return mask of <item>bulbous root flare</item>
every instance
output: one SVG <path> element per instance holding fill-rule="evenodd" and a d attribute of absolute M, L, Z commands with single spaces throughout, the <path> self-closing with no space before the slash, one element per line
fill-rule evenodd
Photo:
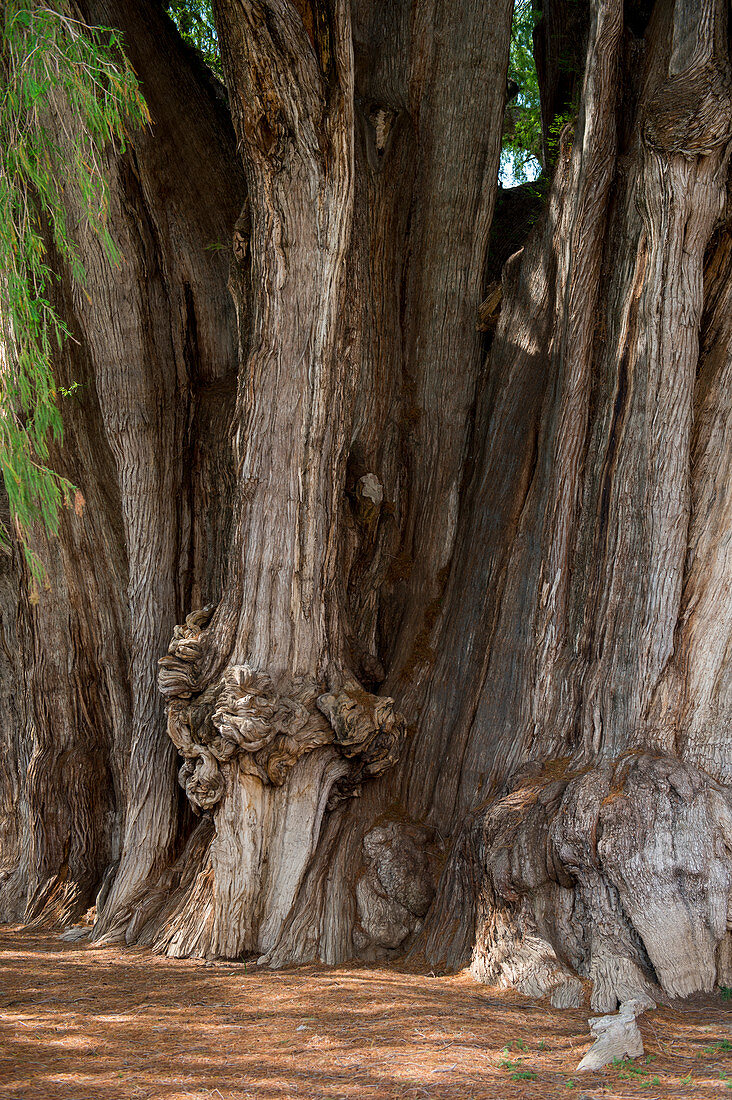
<path fill-rule="evenodd" d="M 513 776 L 496 798 L 473 813 L 446 869 L 439 891 L 444 899 L 430 914 L 425 942 L 434 964 L 460 965 L 468 962 L 478 980 L 510 986 L 531 997 L 548 996 L 556 1006 L 579 1005 L 583 998 L 582 978 L 592 982 L 591 1006 L 597 1011 L 613 1012 L 622 1002 L 684 996 L 728 981 L 730 950 L 728 909 L 732 884 L 732 794 L 699 769 L 672 756 L 630 751 L 617 758 L 574 771 L 566 761 L 527 767 Z M 460 906 L 471 882 L 475 891 L 473 937 L 457 938 L 441 956 L 437 924 L 449 919 L 450 895 Z"/>

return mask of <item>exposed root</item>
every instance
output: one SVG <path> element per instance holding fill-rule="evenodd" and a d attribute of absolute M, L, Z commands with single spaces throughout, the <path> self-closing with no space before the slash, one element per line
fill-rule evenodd
<path fill-rule="evenodd" d="M 482 980 L 504 982 L 531 996 L 550 996 L 554 1004 L 573 1000 L 578 984 L 575 975 L 593 982 L 592 1007 L 613 1012 L 618 1004 L 635 998 L 647 1003 L 664 995 L 683 997 L 728 979 L 732 970 L 727 917 L 732 881 L 732 798 L 727 790 L 698 769 L 673 757 L 637 752 L 578 771 L 556 775 L 532 765 L 513 777 L 496 799 L 473 815 L 445 877 L 458 875 L 457 861 L 474 860 L 478 902 L 472 971 Z M 440 942 L 431 915 L 427 943 Z"/>
<path fill-rule="evenodd" d="M 231 665 L 209 683 L 205 678 L 207 633 L 211 608 L 189 615 L 184 626 L 176 627 L 167 656 L 160 660 L 159 688 L 167 700 L 168 733 L 184 760 L 178 776 L 195 811 L 207 815 L 208 823 L 197 832 L 177 865 L 143 890 L 119 914 L 106 914 L 105 941 L 141 942 L 172 956 L 236 957 L 252 951 L 285 963 L 295 959 L 284 951 L 281 934 L 317 848 L 325 817 L 342 801 L 359 794 L 364 780 L 382 773 L 397 760 L 406 734 L 405 722 L 395 710 L 393 699 L 370 694 L 347 672 L 333 672 L 327 690 L 312 676 L 271 675 L 244 665 Z M 413 929 L 416 913 L 409 909 L 408 931 Z"/>
<path fill-rule="evenodd" d="M 555 1008 L 578 1007 L 583 1003 L 584 995 L 581 981 L 561 962 L 551 944 L 538 933 L 529 905 L 524 905 L 517 916 L 505 909 L 493 908 L 479 926 L 479 934 L 470 968 L 474 976 L 481 982 L 514 988 L 527 997 L 538 998 L 548 997 Z"/>
<path fill-rule="evenodd" d="M 362 953 L 368 954 L 379 948 L 396 949 L 415 931 L 421 928 L 421 920 L 428 911 L 435 890 L 425 844 L 424 831 L 400 822 L 392 821 L 371 829 L 363 839 L 364 872 L 357 882 L 356 893 L 360 930 L 355 943 Z"/>

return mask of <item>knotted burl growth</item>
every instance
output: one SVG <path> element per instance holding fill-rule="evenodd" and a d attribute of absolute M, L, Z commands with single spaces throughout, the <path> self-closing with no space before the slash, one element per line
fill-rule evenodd
<path fill-rule="evenodd" d="M 211 810 L 222 798 L 225 788 L 224 765 L 236 765 L 241 773 L 257 776 L 263 783 L 281 787 L 297 759 L 320 746 L 334 745 L 351 764 L 348 773 L 336 782 L 329 796 L 328 810 L 345 798 L 360 794 L 362 780 L 379 775 L 397 761 L 406 733 L 405 720 L 396 712 L 393 699 L 369 694 L 348 672 L 338 672 L 331 677 L 330 691 L 324 692 L 314 677 L 282 675 L 276 682 L 266 673 L 241 664 L 228 667 L 218 681 L 202 687 L 197 670 L 204 651 L 205 630 L 214 609 L 208 608 L 188 614 L 184 626 L 176 626 L 167 656 L 160 659 L 159 687 L 167 702 L 168 733 L 184 760 L 178 779 L 196 810 Z"/>

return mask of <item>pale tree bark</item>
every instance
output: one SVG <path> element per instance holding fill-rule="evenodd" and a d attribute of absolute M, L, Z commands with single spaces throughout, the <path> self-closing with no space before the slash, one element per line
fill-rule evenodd
<path fill-rule="evenodd" d="M 249 350 L 240 381 L 234 428 L 239 504 L 228 591 L 210 625 L 191 620 L 162 663 L 161 687 L 168 700 L 169 732 L 186 758 L 186 791 L 203 810 L 215 809 L 215 829 L 204 868 L 195 883 L 196 907 L 186 897 L 177 916 L 166 919 L 164 942 L 170 952 L 208 951 L 231 956 L 261 948 L 290 908 L 302 872 L 315 847 L 324 812 L 366 774 L 379 774 L 397 749 L 404 729 L 389 700 L 370 699 L 349 673 L 337 589 L 337 532 L 353 389 L 346 350 L 339 341 L 353 186 L 353 67 L 349 12 L 345 3 L 307 29 L 298 10 L 288 2 L 266 8 L 236 3 L 218 5 L 218 20 L 232 87 L 232 111 L 247 169 L 250 217 Z"/>
<path fill-rule="evenodd" d="M 53 591 L 31 608 L 17 569 L 6 569 L 1 594 L 8 665 L 0 682 L 7 748 L 1 774 L 5 915 L 69 922 L 101 887 L 94 937 L 147 944 L 173 955 L 256 955 L 272 965 L 404 953 L 563 1004 L 579 1003 L 589 977 L 595 1008 L 729 983 L 732 954 L 727 928 L 732 842 L 729 736 L 729 396 L 732 253 L 726 207 L 732 125 L 727 10 L 721 0 L 578 4 L 571 44 L 562 39 L 564 3 L 547 1 L 537 43 L 545 128 L 576 99 L 576 115 L 563 131 L 542 215 L 494 284 L 502 239 L 489 248 L 506 89 L 511 7 L 507 0 L 377 4 L 369 0 L 219 0 L 214 4 L 234 133 L 217 94 L 157 10 L 113 2 L 85 7 L 84 17 L 122 25 L 158 125 L 127 158 L 110 157 L 114 223 L 128 264 L 111 274 L 86 240 L 93 303 L 65 294 L 80 342 L 60 369 L 87 382 L 89 397 L 70 410 L 62 462 L 88 498 L 84 518 L 67 517 L 58 546 L 48 546 Z M 180 782 L 197 821 L 174 793 L 173 745 L 181 757 Z M 171 44 L 164 66 L 154 46 L 162 33 Z"/>

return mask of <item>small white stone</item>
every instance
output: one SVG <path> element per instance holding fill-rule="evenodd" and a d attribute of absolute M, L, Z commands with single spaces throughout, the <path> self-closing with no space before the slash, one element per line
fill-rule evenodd
<path fill-rule="evenodd" d="M 596 1037 L 593 1045 L 578 1065 L 577 1072 L 587 1072 L 599 1069 L 616 1059 L 635 1058 L 642 1056 L 644 1052 L 642 1037 L 635 1018 L 648 1008 L 656 1005 L 648 998 L 638 998 L 622 1003 L 618 1013 L 589 1019 L 590 1032 Z"/>

